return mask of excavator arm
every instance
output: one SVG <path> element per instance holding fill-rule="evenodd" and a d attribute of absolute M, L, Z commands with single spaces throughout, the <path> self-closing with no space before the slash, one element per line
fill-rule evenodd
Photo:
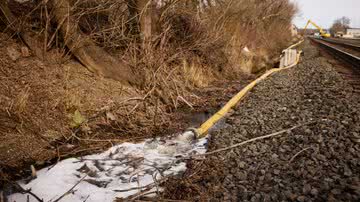
<path fill-rule="evenodd" d="M 306 30 L 309 25 L 310 24 L 311 24 L 319 30 L 321 36 L 325 38 L 329 38 L 330 36 L 330 34 L 326 32 L 319 26 L 317 24 L 310 20 L 309 19 L 304 29 L 306 32 Z"/>

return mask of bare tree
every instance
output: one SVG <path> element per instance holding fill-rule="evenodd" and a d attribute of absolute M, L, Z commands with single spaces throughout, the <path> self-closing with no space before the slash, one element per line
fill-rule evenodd
<path fill-rule="evenodd" d="M 152 0 L 129 0 L 136 8 L 137 13 L 139 20 L 140 34 L 144 45 L 150 43 L 151 39 L 157 32 L 158 28 L 157 29 L 158 23 L 158 16 L 156 13 L 156 2 Z"/>
<path fill-rule="evenodd" d="M 335 20 L 331 28 L 330 29 L 331 33 L 334 34 L 338 33 L 339 32 L 345 33 L 346 31 L 346 29 L 350 28 L 350 22 L 351 22 L 349 18 L 344 16 L 344 17 L 339 18 Z"/>

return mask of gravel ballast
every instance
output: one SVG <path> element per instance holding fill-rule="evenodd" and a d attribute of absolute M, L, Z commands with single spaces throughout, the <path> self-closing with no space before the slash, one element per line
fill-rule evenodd
<path fill-rule="evenodd" d="M 301 63 L 295 67 L 275 74 L 256 86 L 236 108 L 231 116 L 227 118 L 227 127 L 213 134 L 210 146 L 210 151 L 226 147 L 253 138 L 269 134 L 301 124 L 313 122 L 277 137 L 257 141 L 235 149 L 209 156 L 203 161 L 196 160 L 188 163 L 190 168 L 182 179 L 172 180 L 168 183 L 164 198 L 195 200 L 231 201 L 360 201 L 360 195 L 360 95 L 352 93 L 352 87 L 346 83 L 325 58 L 320 56 L 316 48 L 306 42 L 303 48 L 304 52 Z"/>

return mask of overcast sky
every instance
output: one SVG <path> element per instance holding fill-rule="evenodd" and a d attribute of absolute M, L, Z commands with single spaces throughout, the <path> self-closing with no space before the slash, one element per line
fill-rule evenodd
<path fill-rule="evenodd" d="M 360 28 L 360 0 L 290 0 L 297 4 L 299 8 L 299 12 L 294 21 L 297 27 L 302 28 L 305 26 L 308 19 L 312 20 L 320 26 L 324 28 L 330 28 L 334 20 L 340 17 L 345 16 L 349 17 L 351 20 L 351 26 L 353 27 Z"/>

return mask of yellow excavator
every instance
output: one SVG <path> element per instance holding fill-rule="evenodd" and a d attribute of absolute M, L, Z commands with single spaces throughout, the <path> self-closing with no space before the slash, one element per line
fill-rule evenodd
<path fill-rule="evenodd" d="M 304 29 L 304 35 L 306 31 L 306 30 L 309 25 L 310 24 L 311 24 L 316 27 L 319 31 L 319 33 L 320 37 L 324 38 L 328 38 L 331 37 L 330 33 L 328 33 L 322 29 L 322 28 L 312 21 L 310 20 L 309 19 Z"/>

